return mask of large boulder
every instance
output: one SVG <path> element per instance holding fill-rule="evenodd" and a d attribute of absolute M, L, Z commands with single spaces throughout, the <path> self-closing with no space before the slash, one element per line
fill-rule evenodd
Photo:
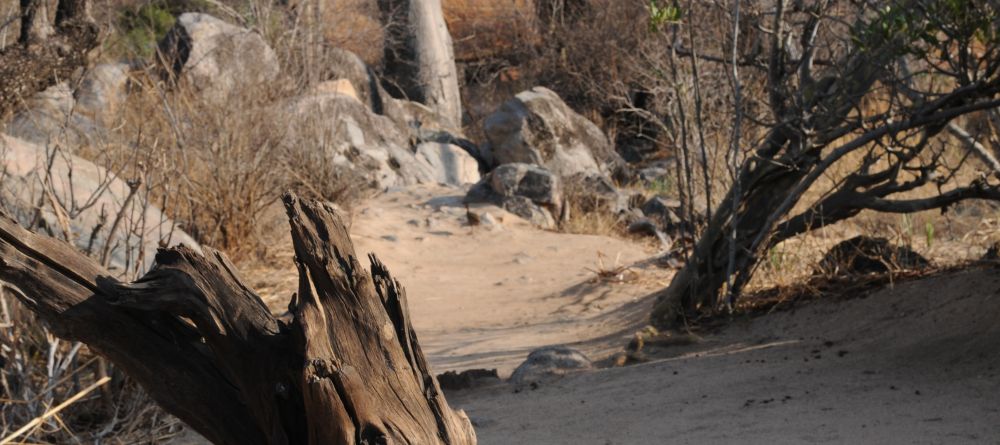
<path fill-rule="evenodd" d="M 389 187 L 423 183 L 443 183 L 457 185 L 478 181 L 478 167 L 474 159 L 462 149 L 448 144 L 422 144 L 410 137 L 397 122 L 386 116 L 374 113 L 364 104 L 351 95 L 336 91 L 328 92 L 315 92 L 292 99 L 280 112 L 287 116 L 289 134 L 286 138 L 288 149 L 319 157 L 316 167 L 333 166 L 355 175 L 363 175 L 364 182 L 381 189 Z"/>
<path fill-rule="evenodd" d="M 520 93 L 514 98 L 505 103 L 485 120 L 484 129 L 489 144 L 487 157 L 493 164 L 524 163 L 541 165 L 561 177 L 579 174 L 590 176 L 609 176 L 622 162 L 608 138 L 596 125 L 574 111 L 551 90 L 541 87 L 536 87 Z"/>
<path fill-rule="evenodd" d="M 677 233 L 682 229 L 684 212 L 680 201 L 676 199 L 663 196 L 654 196 L 646 201 L 641 207 L 641 210 L 644 215 L 658 223 L 663 229 L 671 233 Z"/>
<path fill-rule="evenodd" d="M 350 51 L 338 48 L 331 48 L 326 55 L 326 74 L 329 78 L 347 81 L 352 85 L 357 94 L 358 99 L 376 114 L 385 114 L 385 106 L 384 102 L 387 95 L 382 91 L 374 72 L 358 55 Z"/>
<path fill-rule="evenodd" d="M 451 144 L 431 142 L 426 142 L 418 145 L 416 149 L 417 158 L 430 165 L 433 169 L 435 176 L 434 180 L 439 183 L 456 185 L 477 183 L 480 179 L 479 166 L 475 159 L 468 153 L 460 147 Z"/>
<path fill-rule="evenodd" d="M 105 63 L 94 66 L 85 73 L 74 95 L 76 102 L 76 112 L 81 114 L 106 127 L 113 126 L 119 117 L 127 97 L 130 66 L 124 63 Z"/>
<path fill-rule="evenodd" d="M 160 50 L 169 65 L 167 69 L 172 77 L 182 78 L 205 99 L 214 103 L 222 104 L 233 95 L 273 81 L 278 77 L 280 71 L 278 59 L 274 51 L 258 33 L 230 24 L 210 15 L 201 13 L 185 13 L 178 17 L 175 25 L 160 43 Z"/>
<path fill-rule="evenodd" d="M 327 92 L 334 90 L 345 93 L 353 88 L 353 95 L 373 113 L 386 116 L 393 121 L 401 132 L 415 145 L 424 142 L 432 142 L 461 145 L 468 152 L 471 148 L 478 153 L 478 147 L 464 139 L 461 128 L 428 106 L 418 102 L 391 97 L 381 85 L 373 70 L 358 55 L 346 50 L 334 48 L 327 51 L 324 75 L 334 80 L 322 82 L 313 88 L 313 92 Z"/>
<path fill-rule="evenodd" d="M 141 200 L 134 198 L 123 208 L 130 193 L 129 185 L 106 170 L 84 159 L 65 153 L 53 156 L 45 147 L 0 133 L 0 158 L 3 164 L 4 174 L 0 188 L 0 202 L 5 212 L 26 226 L 32 225 L 60 239 L 70 239 L 78 248 L 97 257 L 108 247 L 110 269 L 121 274 L 143 271 L 150 266 L 160 245 L 184 244 L 195 249 L 200 249 L 195 240 L 181 230 L 158 209 L 150 205 L 143 206 Z M 123 216 L 115 232 L 110 233 L 119 214 Z"/>
<path fill-rule="evenodd" d="M 120 63 L 97 64 L 85 72 L 74 92 L 67 82 L 60 82 L 40 92 L 25 100 L 25 106 L 14 115 L 6 126 L 5 133 L 30 142 L 45 145 L 57 144 L 65 147 L 78 147 L 84 145 L 100 145 L 110 138 L 107 129 L 112 127 L 120 120 L 123 105 L 126 99 L 129 69 L 128 65 Z"/>
<path fill-rule="evenodd" d="M 10 135 L 37 144 L 75 147 L 90 144 L 105 140 L 106 135 L 105 129 L 83 114 L 75 112 L 76 102 L 72 91 L 66 82 L 60 82 L 34 95 L 25 101 L 25 107 L 16 113 L 7 124 L 4 131 Z"/>
<path fill-rule="evenodd" d="M 488 174 L 475 186 L 470 190 L 465 199 L 467 203 L 487 202 L 500 206 L 508 211 L 544 228 L 554 228 L 562 212 L 564 200 L 562 182 L 557 175 L 539 166 L 529 164 L 515 163 L 501 165 Z"/>

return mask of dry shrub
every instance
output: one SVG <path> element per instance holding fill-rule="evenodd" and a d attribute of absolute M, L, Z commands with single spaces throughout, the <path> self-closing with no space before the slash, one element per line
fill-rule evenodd
<path fill-rule="evenodd" d="M 540 43 L 539 27 L 533 0 L 442 0 L 443 13 L 453 40 L 456 60 L 460 62 L 479 62 L 517 56 L 524 53 L 525 48 Z"/>
<path fill-rule="evenodd" d="M 277 51 L 287 77 L 274 84 L 244 89 L 221 105 L 206 102 L 184 85 L 168 85 L 153 67 L 132 72 L 127 101 L 106 124 L 107 134 L 87 145 L 64 152 L 82 156 L 123 179 L 142 179 L 133 205 L 159 207 L 201 243 L 225 250 L 233 257 L 254 260 L 267 242 L 268 216 L 284 189 L 350 206 L 369 186 L 341 167 L 335 166 L 314 131 L 290 135 L 283 100 L 328 77 L 324 47 L 303 39 L 300 28 L 285 26 L 288 15 L 269 4 L 255 2 L 229 7 L 220 2 L 216 16 L 260 29 Z M 160 410 L 141 389 L 83 345 L 57 340 L 37 319 L 7 294 L 0 293 L 0 439 L 109 374 L 112 380 L 18 439 L 27 443 L 84 443 L 112 441 L 123 443 L 158 443 L 181 430 L 180 422 Z M 381 57 L 381 48 L 371 45 L 372 39 L 351 39 L 364 56 Z M 339 25 L 326 39 L 358 37 L 351 27 Z M 1 2 L 0 20 L 8 20 L 18 4 Z M 0 21 L 0 47 L 15 27 Z M 319 116 L 309 124 L 316 131 L 335 116 Z M 102 56 L 116 58 L 130 46 L 119 45 Z M 125 279 L 137 277 L 145 268 L 138 265 L 126 272 Z M 116 15 L 102 10 L 95 13 L 112 21 Z M 110 225 L 118 209 L 106 209 Z M 141 59 L 142 54 L 123 54 L 128 59 Z M 122 7 L 129 2 L 115 2 Z"/>
<path fill-rule="evenodd" d="M 343 0 L 333 1 L 320 2 L 319 22 L 318 26 L 323 39 L 324 46 L 339 48 L 353 52 L 370 65 L 377 65 L 383 57 L 383 43 L 385 31 L 380 19 L 380 13 L 375 2 L 366 0 Z"/>
<path fill-rule="evenodd" d="M 262 240 L 270 228 L 265 216 L 284 191 L 289 190 L 330 201 L 348 207 L 370 187 L 348 171 L 334 164 L 319 134 L 334 116 L 300 117 L 311 125 L 288 125 L 288 108 L 285 101 L 276 97 L 287 92 L 277 87 L 264 85 L 234 95 L 224 104 L 208 103 L 182 85 L 168 90 L 156 78 L 145 74 L 131 95 L 122 123 L 123 138 L 133 140 L 136 147 L 158 163 L 155 169 L 160 176 L 159 202 L 197 241 L 224 250 L 236 258 L 251 258 L 260 251 Z"/>
<path fill-rule="evenodd" d="M 541 0 L 538 5 L 543 35 L 542 43 L 525 66 L 525 74 L 535 79 L 538 83 L 554 90 L 573 107 L 584 114 L 595 111 L 603 116 L 621 105 L 638 73 L 631 56 L 651 38 L 647 25 L 646 2 L 635 0 L 600 0 L 589 2 L 569 0 Z"/>
<path fill-rule="evenodd" d="M 567 200 L 566 204 L 569 208 L 569 216 L 559 226 L 559 230 L 566 233 L 622 237 L 626 236 L 624 227 L 619 217 L 608 212 L 593 211 L 589 209 L 589 204 L 582 203 L 578 200 Z"/>
<path fill-rule="evenodd" d="M 85 345 L 59 340 L 6 290 L 0 289 L 0 438 L 6 438 L 18 429 L 97 382 L 105 375 L 110 377 L 109 381 L 15 439 L 13 443 L 63 444 L 74 443 L 97 443 L 114 440 L 118 443 L 157 443 L 176 435 L 182 430 L 182 424 L 175 418 L 162 411 L 141 388 L 114 368 L 106 367 L 103 361 Z"/>

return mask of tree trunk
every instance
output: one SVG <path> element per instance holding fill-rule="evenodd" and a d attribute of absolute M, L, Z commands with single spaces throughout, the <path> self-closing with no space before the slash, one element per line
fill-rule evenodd
<path fill-rule="evenodd" d="M 393 93 L 424 104 L 434 110 L 456 128 L 460 128 L 462 123 L 462 108 L 452 40 L 442 12 L 441 0 L 378 0 L 387 26 L 385 50 L 386 66 L 384 77 L 390 84 L 386 86 Z"/>
<path fill-rule="evenodd" d="M 771 129 L 767 136 L 742 165 L 736 179 L 738 186 L 731 187 L 699 239 L 688 261 L 657 299 L 651 318 L 654 323 L 665 326 L 675 324 L 684 313 L 702 309 L 714 310 L 720 302 L 721 291 L 732 276 L 730 293 L 736 293 L 751 278 L 759 253 L 772 245 L 774 230 L 779 221 L 792 208 L 781 208 L 790 201 L 798 201 L 796 186 L 817 169 L 823 156 L 822 149 L 833 140 L 849 114 L 875 82 L 884 75 L 895 48 L 887 43 L 886 47 L 846 55 L 840 65 L 847 69 L 818 81 L 836 94 L 810 94 L 811 99 L 799 109 L 788 110 L 782 103 L 771 106 L 782 122 Z M 771 79 L 770 89 L 777 91 L 783 79 Z M 735 257 L 730 257 L 730 243 L 735 244 Z"/>
<path fill-rule="evenodd" d="M 291 322 L 277 320 L 222 253 L 206 248 L 203 256 L 183 246 L 160 251 L 154 267 L 135 283 L 120 283 L 98 264 L 61 241 L 28 232 L 7 218 L 0 218 L 0 279 L 14 289 L 19 299 L 53 328 L 58 337 L 85 342 L 138 381 L 160 405 L 216 444 L 474 444 L 477 440 L 466 415 L 449 407 L 421 351 L 410 321 L 403 289 L 373 255 L 370 274 L 358 261 L 347 231 L 332 207 L 286 194 L 284 201 L 289 219 L 299 278 L 299 291 L 290 304 Z"/>
<path fill-rule="evenodd" d="M 0 117 L 11 111 L 24 100 L 58 82 L 69 78 L 78 69 L 86 65 L 88 51 L 98 44 L 98 29 L 89 13 L 88 0 L 59 0 L 56 13 L 55 28 L 49 23 L 46 2 L 41 0 L 20 0 L 21 28 L 18 43 L 0 51 Z"/>
<path fill-rule="evenodd" d="M 734 297 L 751 278 L 761 254 L 786 239 L 854 216 L 863 210 L 904 213 L 949 206 L 964 199 L 1000 199 L 1000 186 L 987 183 L 985 175 L 965 186 L 945 187 L 956 176 L 942 173 L 937 196 L 911 199 L 888 199 L 936 182 L 938 168 L 949 168 L 923 149 L 955 118 L 972 112 L 996 108 L 1000 102 L 1000 78 L 988 77 L 954 85 L 951 91 L 909 94 L 909 75 L 901 79 L 894 74 L 899 55 L 910 53 L 912 42 L 896 34 L 858 33 L 866 37 L 826 71 L 826 75 L 815 80 L 811 72 L 800 71 L 799 82 L 791 81 L 786 60 L 792 60 L 781 50 L 781 38 L 775 41 L 767 89 L 771 92 L 775 124 L 764 139 L 744 161 L 731 188 L 713 215 L 684 267 L 658 297 L 651 320 L 658 325 L 674 325 L 688 312 L 719 309 L 724 287 L 727 294 Z M 832 166 L 856 153 L 856 171 L 839 180 L 798 215 L 788 216 L 807 192 Z M 889 111 L 866 111 L 861 103 L 866 96 L 891 104 Z M 817 10 L 803 35 L 813 35 L 821 15 Z M 873 29 L 885 23 L 858 21 L 858 29 Z M 808 60 L 791 64 L 799 68 L 813 65 Z M 885 96 L 885 90 L 904 92 L 897 96 Z M 891 145 L 893 152 L 873 150 Z M 783 1 L 778 1 L 778 22 Z M 876 88 L 877 81 L 885 88 Z"/>

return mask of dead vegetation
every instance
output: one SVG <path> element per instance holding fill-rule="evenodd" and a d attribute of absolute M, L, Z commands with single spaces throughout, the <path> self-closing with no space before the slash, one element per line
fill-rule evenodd
<path fill-rule="evenodd" d="M 730 145 L 758 146 L 775 122 L 755 121 L 775 106 L 766 87 L 768 37 L 753 25 L 771 16 L 771 11 L 744 1 L 738 65 L 743 76 L 743 133 L 733 140 L 728 119 L 735 100 L 727 75 L 728 3 L 681 2 L 682 19 L 651 23 L 646 1 L 596 2 L 589 9 L 571 1 L 538 2 L 550 8 L 539 19 L 539 36 L 532 44 L 466 67 L 466 97 L 478 98 L 468 109 L 467 134 L 475 139 L 486 113 L 512 94 L 539 83 L 558 91 L 572 106 L 599 123 L 640 166 L 660 162 L 673 169 L 663 183 L 639 185 L 641 193 L 677 195 L 685 203 L 704 202 L 709 210 L 721 202 L 721 192 L 735 182 L 727 168 L 742 155 L 729 152 Z M 302 147 L 320 138 L 307 134 L 293 135 L 267 104 L 328 79 L 330 50 L 339 46 L 354 51 L 373 64 L 381 58 L 383 27 L 360 2 L 340 2 L 348 10 L 312 10 L 320 20 L 295 22 L 274 4 L 256 1 L 238 5 L 227 2 L 195 5 L 261 32 L 278 52 L 288 77 L 279 85 L 243 92 L 224 107 L 203 103 L 181 88 L 168 87 L 153 64 L 132 72 L 129 98 L 107 139 L 74 152 L 137 184 L 136 203 L 160 207 L 200 242 L 220 248 L 242 263 L 259 262 L 268 250 L 267 232 L 275 228 L 274 209 L 280 192 L 286 189 L 348 207 L 368 195 L 364 178 L 330 164 L 321 146 Z M 137 387 L 113 368 L 104 368 L 87 347 L 57 340 L 10 299 L 0 296 L 4 402 L 0 417 L 2 437 L 110 375 L 111 380 L 76 401 L 71 408 L 48 417 L 21 438 L 50 443 L 85 442 L 113 437 L 126 442 L 155 442 L 176 433 L 179 422 L 159 411 Z M 947 257 L 939 264 L 951 264 L 975 256 L 997 237 L 1000 216 L 995 207 L 954 207 L 889 216 L 859 208 L 855 218 L 805 234 L 799 233 L 830 223 L 812 221 L 756 253 L 757 269 L 745 278 L 746 296 L 732 308 L 735 314 L 753 314 L 786 308 L 816 298 L 846 298 L 863 294 L 873 288 L 938 271 L 891 271 L 886 275 L 810 276 L 826 250 L 840 240 L 859 233 L 882 235 L 933 257 Z M 788 213 L 808 216 L 814 202 L 830 203 L 831 190 L 853 179 L 859 163 L 871 171 L 901 171 L 910 180 L 930 187 L 905 191 L 901 199 L 928 202 L 945 189 L 935 187 L 938 166 L 951 171 L 948 178 L 963 184 L 976 184 L 985 161 L 970 155 L 959 133 L 952 131 L 939 140 L 928 140 L 915 133 L 904 134 L 863 153 L 853 153 L 815 178 Z M 560 228 L 573 233 L 624 236 L 623 220 L 614 214 L 594 211 L 595 203 L 570 197 L 570 216 Z M 988 151 L 996 151 L 998 131 L 991 109 L 956 119 Z M 880 85 L 856 112 L 896 120 L 890 107 L 913 99 Z M 595 280 L 613 284 L 633 280 L 636 272 L 602 256 L 592 271 Z M 0 48 L 10 45 L 17 32 L 13 2 L 0 2 Z M 682 242 L 663 261 L 667 267 L 683 268 L 690 245 Z M 840 54 L 832 37 L 816 57 L 820 63 Z M 887 163 L 870 160 L 888 154 L 906 162 Z M 707 325 L 724 319 L 714 315 L 697 321 Z M 73 203 L 59 206 L 70 218 L 75 211 Z M 851 142 L 846 134 L 829 142 L 834 145 Z M 125 47 L 107 44 L 106 57 Z M 825 2 L 839 14 L 847 5 Z M 94 255 L 106 263 L 107 251 L 94 251 Z M 109 213 L 106 224 L 115 225 L 115 214 Z M 292 11 L 308 6 L 291 2 Z M 858 119 L 866 127 L 876 119 Z"/>
<path fill-rule="evenodd" d="M 7 443 L 48 443 L 57 444 L 114 441 L 118 443 L 158 443 L 176 435 L 184 429 L 180 421 L 162 411 L 137 384 L 115 368 L 111 367 L 88 347 L 81 343 L 64 341 L 57 338 L 10 294 L 10 290 L 0 290 L 0 404 L 0 441 Z"/>

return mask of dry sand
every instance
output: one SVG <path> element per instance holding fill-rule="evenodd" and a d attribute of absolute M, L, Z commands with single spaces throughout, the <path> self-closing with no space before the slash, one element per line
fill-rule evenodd
<path fill-rule="evenodd" d="M 481 444 L 826 443 L 1000 443 L 1000 276 L 995 269 L 981 269 L 901 283 L 860 299 L 806 303 L 795 309 L 737 321 L 696 345 L 659 351 L 654 361 L 634 366 L 593 371 L 542 384 L 536 389 L 502 385 L 449 393 L 451 405 L 465 409 L 475 423 Z M 650 246 L 607 237 L 559 234 L 535 229 L 493 206 L 473 209 L 502 219 L 502 228 L 467 227 L 459 190 L 427 187 L 385 193 L 356 212 L 351 230 L 359 253 L 375 252 L 406 287 L 417 333 L 435 371 L 487 367 L 506 375 L 534 348 L 552 344 L 572 344 L 597 359 L 621 348 L 633 332 L 644 324 L 651 292 L 666 285 L 672 272 L 648 264 Z M 280 307 L 294 288 L 294 273 L 283 269 L 253 274 L 274 307 Z M 594 281 L 599 251 L 608 257 L 605 262 L 634 266 L 625 284 Z M 291 264 L 288 248 L 279 248 L 275 264 Z"/>
<path fill-rule="evenodd" d="M 465 409 L 476 424 L 481 444 L 595 444 L 728 443 L 751 444 L 815 443 L 858 444 L 1000 444 L 1000 275 L 996 269 L 975 270 L 900 284 L 867 297 L 843 302 L 812 302 L 793 311 L 779 312 L 751 320 L 738 321 L 694 348 L 663 353 L 681 355 L 630 367 L 599 370 L 516 392 L 508 385 L 449 394 L 451 404 Z"/>
<path fill-rule="evenodd" d="M 475 368 L 498 368 L 501 374 L 509 374 L 532 349 L 553 344 L 571 344 L 595 356 L 606 355 L 620 347 L 648 316 L 648 303 L 644 297 L 667 284 L 673 271 L 652 265 L 646 261 L 655 251 L 648 245 L 602 236 L 566 234 L 540 230 L 496 207 L 481 205 L 471 207 L 478 214 L 489 213 L 501 223 L 495 228 L 467 226 L 461 189 L 427 186 L 394 191 L 379 196 L 353 212 L 351 231 L 358 256 L 374 252 L 406 289 L 415 328 L 424 351 L 438 372 Z M 296 285 L 289 247 L 282 247 L 273 262 L 283 268 L 255 273 L 252 282 L 274 309 L 283 308 Z M 600 281 L 595 273 L 603 256 L 604 269 L 631 265 L 623 283 Z"/>

